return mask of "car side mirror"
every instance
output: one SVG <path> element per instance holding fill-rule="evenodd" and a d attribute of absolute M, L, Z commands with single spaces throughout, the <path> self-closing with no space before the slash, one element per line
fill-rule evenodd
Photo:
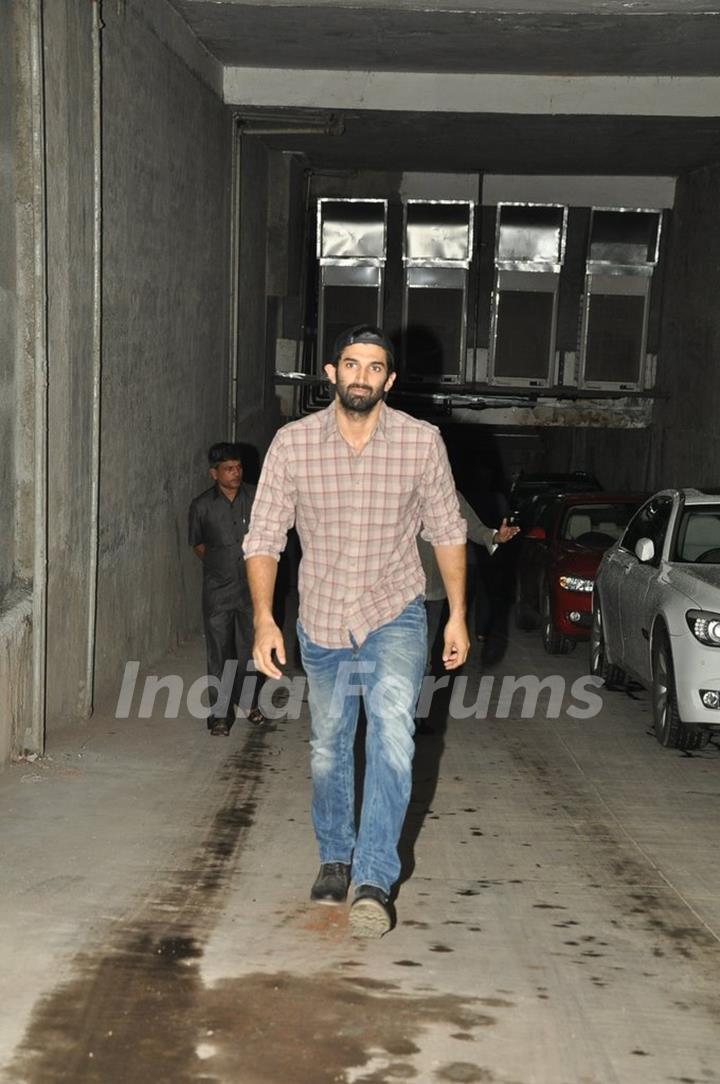
<path fill-rule="evenodd" d="M 527 531 L 525 537 L 529 539 L 540 540 L 546 540 L 546 533 L 543 527 L 536 526 Z"/>
<path fill-rule="evenodd" d="M 653 541 L 647 537 L 643 537 L 636 543 L 634 551 L 637 557 L 641 563 L 646 563 L 652 560 L 655 555 L 655 547 Z"/>

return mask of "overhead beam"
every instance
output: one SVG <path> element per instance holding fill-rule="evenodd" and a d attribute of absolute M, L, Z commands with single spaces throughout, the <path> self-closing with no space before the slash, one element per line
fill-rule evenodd
<path fill-rule="evenodd" d="M 720 116 L 720 77 L 545 76 L 308 70 L 227 67 L 224 73 L 224 101 L 233 106 L 316 108 L 324 109 L 536 115 L 633 115 L 651 117 L 711 117 Z"/>
<path fill-rule="evenodd" d="M 423 12 L 473 13 L 548 15 L 594 13 L 611 17 L 636 14 L 649 15 L 679 14 L 689 16 L 696 14 L 720 14 L 720 4 L 706 0 L 419 0 L 326 0 L 173 0 L 177 6 L 186 10 L 209 6 L 210 1 L 214 8 L 250 7 L 254 6 L 275 7 L 297 7 L 309 10 L 327 8 L 350 8 L 364 10 Z"/>
<path fill-rule="evenodd" d="M 572 206 L 605 207 L 639 207 L 659 209 L 671 208 L 674 204 L 676 182 L 674 177 L 633 176 L 511 175 L 484 174 L 482 190 L 483 201 L 490 206 L 502 201 L 564 203 Z"/>

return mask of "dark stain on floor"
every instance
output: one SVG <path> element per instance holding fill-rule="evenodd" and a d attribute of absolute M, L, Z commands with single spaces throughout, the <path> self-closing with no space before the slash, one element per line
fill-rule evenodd
<path fill-rule="evenodd" d="M 13 1084 L 22 1079 L 23 1084 L 81 1084 L 152 1080 L 180 1082 L 193 1079 L 184 1069 L 195 1056 L 187 1020 L 198 994 L 198 960 L 220 912 L 235 863 L 254 820 L 256 794 L 263 774 L 265 731 L 254 730 L 217 771 L 217 809 L 208 819 L 205 834 L 186 868 L 173 873 L 152 889 L 150 898 L 110 928 L 104 945 L 95 953 L 80 953 L 72 963 L 74 978 L 52 991 L 37 1004 L 27 1033 L 5 1078 Z M 151 1066 L 162 1061 L 162 1067 L 156 1074 Z"/>
<path fill-rule="evenodd" d="M 472 1037 L 475 1028 L 492 1026 L 494 1018 L 475 1010 L 475 999 L 429 992 L 405 994 L 393 983 L 347 972 L 356 961 L 346 959 L 339 969 L 301 976 L 286 973 L 254 973 L 204 986 L 199 962 L 223 903 L 255 812 L 257 793 L 266 761 L 262 731 L 252 731 L 241 750 L 229 757 L 218 773 L 216 813 L 209 817 L 205 834 L 186 869 L 168 875 L 143 904 L 111 928 L 102 947 L 75 956 L 70 980 L 56 987 L 36 1005 L 29 1028 L 6 1078 L 12 1084 L 227 1084 L 274 1084 L 285 1079 L 293 1084 L 339 1084 L 355 1069 L 354 1081 L 374 1082 L 419 1078 L 411 1059 L 420 1051 L 417 1040 L 427 1025 L 442 1026 Z M 292 920 L 324 939 L 346 934 L 343 910 L 302 910 Z M 398 960 L 398 966 L 420 967 L 415 960 Z M 473 1080 L 482 1078 L 470 1075 L 444 1079 Z"/>
<path fill-rule="evenodd" d="M 497 1079 L 490 1070 L 478 1066 L 471 1063 L 455 1062 L 440 1068 L 436 1073 L 436 1079 L 445 1082 L 454 1082 L 454 1084 L 490 1084 Z"/>
<path fill-rule="evenodd" d="M 417 1071 L 405 1060 L 420 1051 L 415 1040 L 427 1025 L 444 1025 L 471 1038 L 474 1027 L 487 1026 L 493 1019 L 475 1012 L 469 1000 L 452 995 L 412 997 L 399 994 L 394 983 L 373 982 L 373 990 L 352 978 L 325 972 L 308 977 L 282 973 L 256 973 L 204 987 L 195 951 L 177 957 L 161 955 L 154 944 L 140 944 L 135 955 L 128 952 L 104 959 L 101 966 L 88 958 L 85 974 L 60 988 L 38 1008 L 33 1040 L 27 1042 L 15 1078 L 35 1084 L 125 1084 L 151 1081 L 156 1084 L 275 1084 L 286 1079 L 294 1084 L 334 1084 L 348 1079 L 347 1073 L 386 1056 L 386 1065 L 357 1080 L 417 1079 Z M 479 1080 L 483 1077 L 445 1076 L 446 1080 Z"/>

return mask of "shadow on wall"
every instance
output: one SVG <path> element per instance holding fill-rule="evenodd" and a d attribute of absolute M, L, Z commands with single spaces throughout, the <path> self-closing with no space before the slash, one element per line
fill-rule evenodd
<path fill-rule="evenodd" d="M 250 443 L 239 441 L 238 443 L 241 449 L 241 460 L 243 468 L 243 480 L 249 484 L 256 485 L 258 481 L 261 467 L 260 455 L 257 448 Z"/>

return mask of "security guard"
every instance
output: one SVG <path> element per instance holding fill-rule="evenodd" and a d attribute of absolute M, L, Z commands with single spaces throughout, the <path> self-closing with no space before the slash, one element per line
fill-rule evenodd
<path fill-rule="evenodd" d="M 239 705 L 253 641 L 252 607 L 242 550 L 242 542 L 248 528 L 255 487 L 243 482 L 241 445 L 222 441 L 212 445 L 208 452 L 209 472 L 214 484 L 193 500 L 189 510 L 189 543 L 203 563 L 203 583 L 202 604 L 206 642 L 208 674 L 221 682 L 226 662 L 238 660 L 230 701 L 224 714 L 220 714 L 218 702 L 222 695 L 215 690 L 211 691 L 211 712 L 206 723 L 212 735 L 227 735 L 232 724 L 232 705 Z M 265 721 L 257 706 L 252 706 L 258 678 L 253 678 L 251 687 L 253 691 L 249 708 L 243 704 L 249 721 L 258 724 Z"/>

